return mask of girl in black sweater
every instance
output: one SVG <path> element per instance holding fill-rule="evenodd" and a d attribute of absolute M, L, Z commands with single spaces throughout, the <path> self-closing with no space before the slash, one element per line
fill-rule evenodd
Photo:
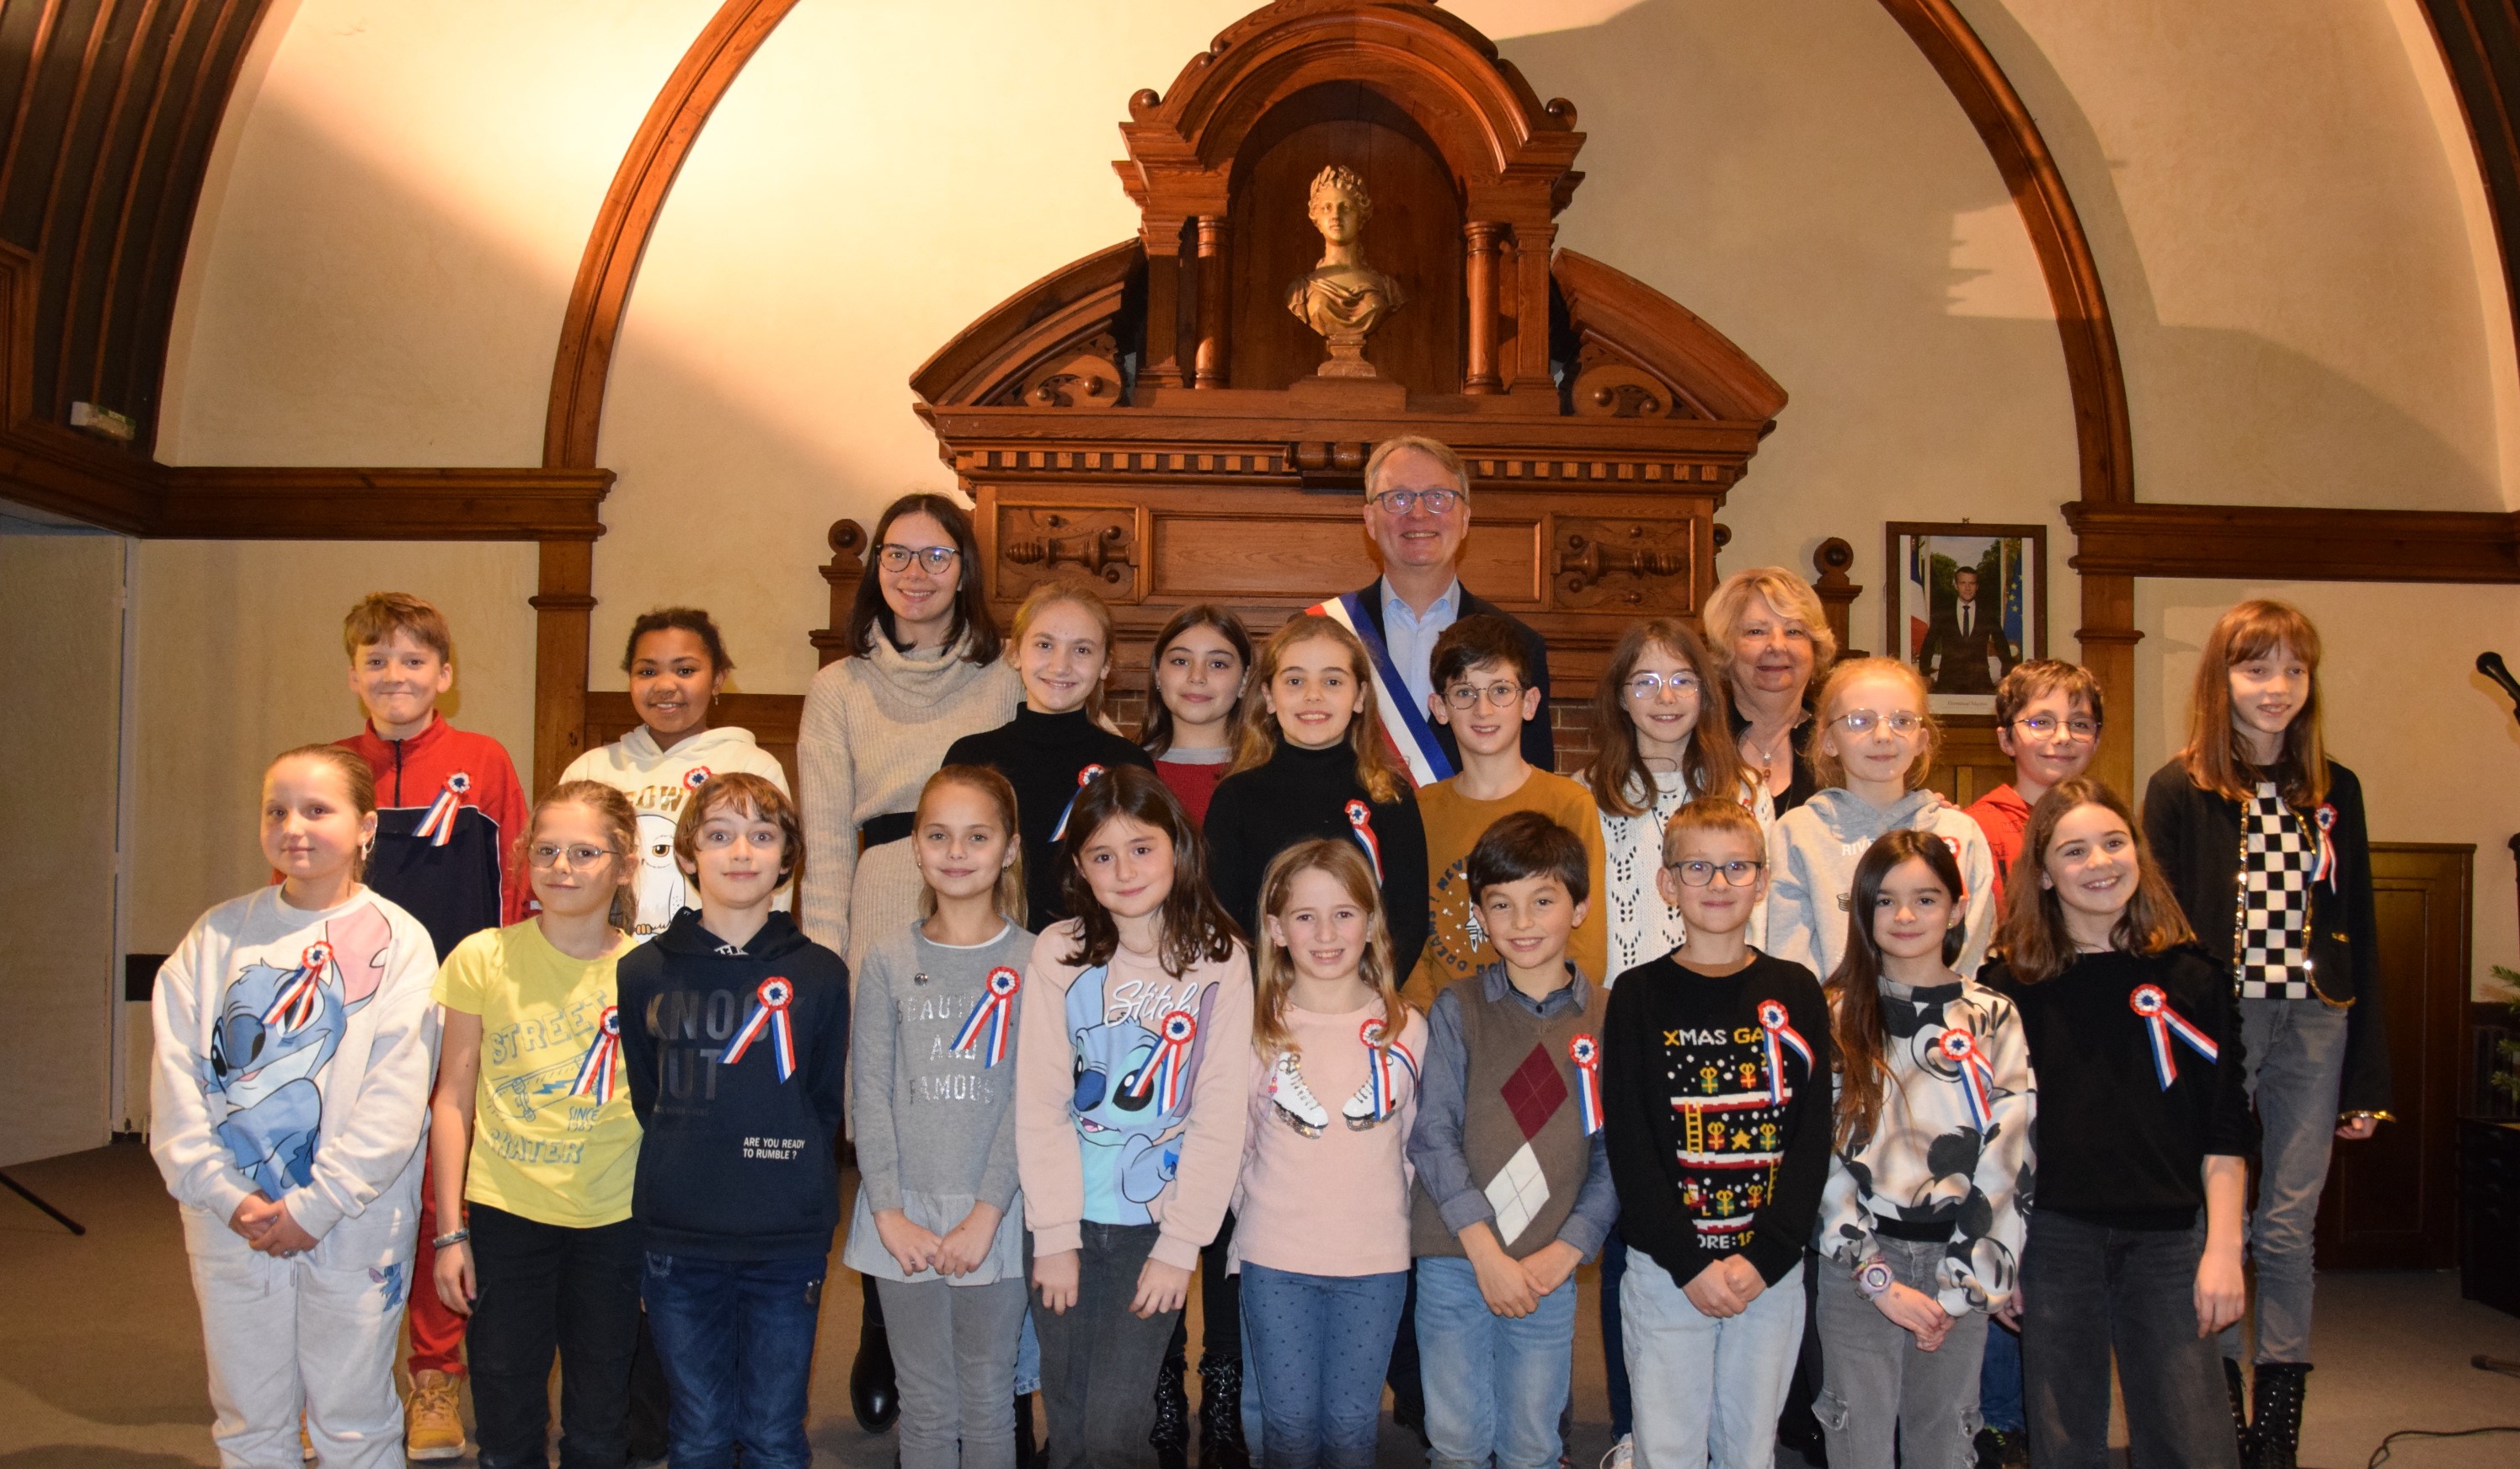
<path fill-rule="evenodd" d="M 1065 867 L 1058 857 L 1068 810 L 1086 784 L 1122 764 L 1153 769 L 1148 754 L 1102 725 L 1104 690 L 1113 659 L 1114 627 L 1108 608 L 1091 589 L 1067 583 L 1044 583 L 1031 593 L 1016 612 L 1008 644 L 1026 697 L 1013 721 L 988 732 L 960 737 L 945 752 L 943 765 L 985 765 L 1005 776 L 1016 791 L 1026 884 L 1026 923 L 1036 933 L 1068 915 L 1060 885 Z"/>
<path fill-rule="evenodd" d="M 1211 801 L 1205 825 L 1214 892 L 1223 908 L 1251 934 L 1259 932 L 1257 909 L 1261 877 L 1271 858 L 1298 841 L 1318 837 L 1356 841 L 1366 853 L 1378 876 L 1397 973 L 1411 973 L 1428 930 L 1426 842 L 1413 788 L 1386 744 L 1372 692 L 1367 652 L 1354 634 L 1327 616 L 1304 612 L 1285 623 L 1262 649 L 1247 689 L 1236 761 Z"/>
<path fill-rule="evenodd" d="M 2100 782 L 2077 777 L 2050 789 L 2031 814 L 2016 880 L 2007 885 L 2001 957 L 1978 979 L 2013 1001 L 2022 1018 L 2038 1088 L 2037 1180 L 2018 1290 L 2002 1313 L 2022 1330 L 2033 1461 L 2046 1469 L 2099 1469 L 2108 1462 L 2109 1366 L 2113 1346 L 2137 1464 L 2234 1469 L 2240 1461 L 2231 1402 L 2219 1389 L 2213 1334 L 2239 1318 L 2244 1305 L 2241 1246 L 2245 1161 L 2257 1135 L 2244 1090 L 2242 1043 L 2228 977 L 2194 939 L 2122 799 Z"/>

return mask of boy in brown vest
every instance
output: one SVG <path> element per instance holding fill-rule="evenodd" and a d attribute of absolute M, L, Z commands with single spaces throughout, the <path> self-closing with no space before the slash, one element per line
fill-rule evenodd
<path fill-rule="evenodd" d="M 1559 1463 L 1561 1419 L 1569 1399 L 1577 1266 L 1597 1253 L 1618 1213 L 1602 1134 L 1598 1080 L 1603 993 L 1566 957 L 1571 938 L 1586 917 L 1594 859 L 1574 833 L 1537 811 L 1518 811 L 1497 820 L 1474 844 L 1465 863 L 1472 899 L 1500 960 L 1449 985 L 1435 1000 L 1409 1154 L 1417 1172 L 1411 1221 L 1418 1280 L 1416 1321 L 1426 1399 L 1425 1427 L 1433 1464 L 1536 1469 Z"/>

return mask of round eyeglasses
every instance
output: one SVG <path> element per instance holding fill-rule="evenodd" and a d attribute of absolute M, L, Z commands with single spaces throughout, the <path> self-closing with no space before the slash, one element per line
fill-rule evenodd
<path fill-rule="evenodd" d="M 942 573 L 954 563 L 960 554 L 958 547 L 936 546 L 917 548 L 887 542 L 876 549 L 878 559 L 884 570 L 896 572 L 906 570 L 915 557 L 929 573 Z"/>
<path fill-rule="evenodd" d="M 2050 715 L 2041 714 L 2013 721 L 2014 727 L 2042 739 L 2051 737 L 2061 730 L 2072 742 L 2090 742 L 2095 739 L 2100 728 L 2097 721 L 2086 719 L 2059 720 Z"/>
<path fill-rule="evenodd" d="M 1473 710 L 1482 702 L 1498 708 L 1508 707 L 1520 698 L 1525 690 L 1517 684 L 1507 682 L 1492 685 L 1482 689 L 1466 684 L 1456 685 L 1446 690 L 1444 694 L 1445 702 L 1455 709 Z"/>
<path fill-rule="evenodd" d="M 1647 672 L 1635 675 L 1622 686 L 1627 696 L 1638 701 L 1651 701 L 1667 690 L 1678 699 L 1695 699 L 1702 691 L 1702 683 L 1695 675 L 1683 673 L 1668 676 Z"/>

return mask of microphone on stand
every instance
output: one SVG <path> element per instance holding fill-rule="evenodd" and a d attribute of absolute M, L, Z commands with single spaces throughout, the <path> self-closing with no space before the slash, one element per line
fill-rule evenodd
<path fill-rule="evenodd" d="M 2480 653 L 2474 663 L 2479 672 L 2496 683 L 2514 703 L 2514 718 L 2520 720 L 2520 680 L 2516 680 L 2498 653 L 2490 650 Z"/>

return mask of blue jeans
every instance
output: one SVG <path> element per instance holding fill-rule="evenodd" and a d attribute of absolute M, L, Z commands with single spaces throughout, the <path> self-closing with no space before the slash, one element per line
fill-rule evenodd
<path fill-rule="evenodd" d="M 1375 1458 L 1382 1382 L 1402 1313 L 1409 1276 L 1406 1270 L 1362 1276 L 1322 1276 L 1279 1270 L 1246 1263 L 1241 1269 L 1240 1309 L 1253 1354 L 1245 1367 L 1258 1381 L 1265 1429 L 1262 1449 L 1264 1469 L 1372 1469 Z"/>
<path fill-rule="evenodd" d="M 2044 1209 L 2033 1209 L 2022 1261 L 2023 1345 L 2033 1461 L 2041 1469 L 2108 1469 L 2111 1359 L 2114 1354 L 2130 1436 L 2129 1462 L 2151 1469 L 2237 1469 L 2238 1450 L 2215 1341 L 2199 1337 L 2193 1290 L 2203 1246 L 2203 1226 L 2174 1230 L 2123 1230 Z"/>
<path fill-rule="evenodd" d="M 669 1453 L 674 1469 L 732 1469 L 740 1443 L 745 1469 L 808 1469 L 812 1457 L 805 1431 L 810 1371 L 826 1260 L 822 1256 L 779 1261 L 732 1262 L 647 1253 L 641 1288 L 670 1396 Z"/>
<path fill-rule="evenodd" d="M 2309 1363 L 2311 1357 L 2315 1223 L 2331 1159 L 2348 1031 L 2347 1013 L 2318 999 L 2238 1001 L 2248 1086 L 2262 1129 L 2262 1164 L 2246 1230 L 2255 1278 L 2255 1362 Z M 2240 1360 L 2249 1316 L 2221 1333 L 2221 1356 Z"/>
<path fill-rule="evenodd" d="M 1579 1291 L 1572 1275 L 1542 1299 L 1533 1314 L 1516 1319 L 1492 1313 L 1479 1289 L 1475 1269 L 1467 1259 L 1430 1256 L 1418 1260 L 1417 1326 L 1426 1396 L 1425 1426 L 1430 1446 L 1429 1464 L 1450 1469 L 1552 1469 L 1563 1450 L 1558 1427 L 1571 1388 L 1571 1354 Z"/>
<path fill-rule="evenodd" d="M 1667 1270 L 1648 1257 L 1633 1255 L 1622 1282 L 1622 1324 L 1630 1379 L 1653 1389 L 1635 1400 L 1635 1464 L 1644 1469 L 1772 1469 L 1778 1422 L 1798 1359 L 1806 1312 L 1801 1264 L 1764 1291 L 1738 1315 L 1718 1319 L 1701 1314 Z"/>
<path fill-rule="evenodd" d="M 2014 1434 L 2026 1432 L 2021 1341 L 2017 1333 L 1998 1322 L 1991 1322 L 1983 1355 L 1979 1383 L 1980 1412 L 1985 1427 Z"/>

